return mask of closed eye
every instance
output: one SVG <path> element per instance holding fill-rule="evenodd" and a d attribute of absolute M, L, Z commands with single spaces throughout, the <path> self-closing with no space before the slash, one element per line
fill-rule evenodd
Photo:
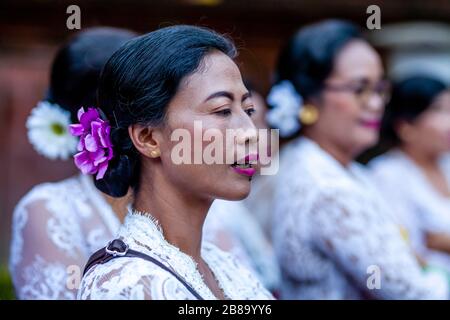
<path fill-rule="evenodd" d="M 250 117 L 257 111 L 252 107 L 249 108 L 248 107 L 245 111 Z"/>
<path fill-rule="evenodd" d="M 214 112 L 214 114 L 216 114 L 220 116 L 227 116 L 231 114 L 231 109 L 227 108 L 228 109 L 224 109 Z"/>

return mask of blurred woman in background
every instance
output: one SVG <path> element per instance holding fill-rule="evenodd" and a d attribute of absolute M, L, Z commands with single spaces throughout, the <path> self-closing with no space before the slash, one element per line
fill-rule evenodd
<path fill-rule="evenodd" d="M 382 140 L 391 146 L 391 150 L 373 160 L 370 164 L 379 187 L 386 199 L 393 207 L 400 224 L 404 227 L 413 248 L 426 266 L 438 267 L 450 272 L 450 171 L 446 164 L 446 155 L 450 150 L 450 91 L 445 83 L 437 79 L 423 76 L 411 76 L 395 84 L 391 101 L 387 109 L 384 119 Z"/>
<path fill-rule="evenodd" d="M 365 169 L 353 161 L 363 151 L 377 143 L 384 106 L 388 98 L 389 87 L 383 79 L 383 69 L 379 55 L 364 39 L 354 25 L 341 21 L 331 20 L 305 27 L 295 34 L 281 54 L 276 71 L 276 81 L 268 97 L 268 102 L 273 108 L 267 116 L 272 126 L 280 129 L 280 135 L 285 138 L 294 138 L 281 151 L 280 170 L 277 176 L 273 224 L 274 247 L 282 270 L 282 298 L 293 299 L 358 299 L 362 298 L 407 299 L 448 298 L 448 285 L 441 277 L 425 276 L 391 216 L 392 207 L 387 206 L 368 177 Z"/>
<path fill-rule="evenodd" d="M 82 270 L 90 255 L 102 246 L 115 235 L 126 212 L 126 205 L 129 201 L 128 196 L 116 199 L 100 192 L 95 187 L 91 176 L 81 174 L 61 181 L 37 185 L 22 198 L 15 208 L 13 215 L 12 235 L 9 265 L 17 297 L 21 299 L 75 299 Z M 51 159 L 69 159 L 77 150 L 77 140 L 68 133 L 68 125 L 77 120 L 77 112 L 80 106 L 96 106 L 96 92 L 101 69 L 113 53 L 123 44 L 135 36 L 134 32 L 112 28 L 93 28 L 77 34 L 59 50 L 52 64 L 48 97 L 34 108 L 27 122 L 28 134 L 30 141 L 39 153 Z"/>

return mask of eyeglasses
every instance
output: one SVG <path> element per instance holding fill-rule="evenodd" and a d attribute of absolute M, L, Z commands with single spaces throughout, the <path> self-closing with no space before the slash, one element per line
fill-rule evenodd
<path fill-rule="evenodd" d="M 373 84 L 365 80 L 358 83 L 349 83 L 340 85 L 326 84 L 325 87 L 326 90 L 339 91 L 347 91 L 353 93 L 357 99 L 361 104 L 366 105 L 371 97 L 375 94 L 379 96 L 382 100 L 383 104 L 385 105 L 389 102 L 391 95 L 391 87 L 390 82 L 386 80 L 382 80 L 374 84 Z"/>

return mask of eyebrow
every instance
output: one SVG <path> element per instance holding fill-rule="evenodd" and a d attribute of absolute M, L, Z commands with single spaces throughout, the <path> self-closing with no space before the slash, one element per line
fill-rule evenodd
<path fill-rule="evenodd" d="M 349 81 L 360 82 L 366 83 L 370 83 L 372 82 L 371 79 L 365 76 L 359 76 L 361 77 L 357 77 Z M 384 75 L 376 82 L 384 81 L 388 80 L 387 79 Z"/>
<path fill-rule="evenodd" d="M 234 100 L 234 95 L 231 93 L 227 91 L 218 91 L 220 92 L 216 92 L 207 97 L 204 102 L 206 102 L 212 99 L 220 97 L 225 97 L 231 100 Z M 247 92 L 242 96 L 241 101 L 243 101 L 248 98 L 251 97 L 251 92 Z"/>
<path fill-rule="evenodd" d="M 241 102 L 242 102 L 248 98 L 250 98 L 252 96 L 251 91 L 246 92 L 243 96 L 242 95 Z"/>
<path fill-rule="evenodd" d="M 360 76 L 356 77 L 351 77 L 343 81 L 346 81 L 352 83 L 368 83 L 370 82 L 369 78 L 368 78 L 364 76 Z"/>

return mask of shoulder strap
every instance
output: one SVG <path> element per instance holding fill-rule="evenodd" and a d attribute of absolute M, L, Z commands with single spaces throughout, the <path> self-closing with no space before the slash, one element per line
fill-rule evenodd
<path fill-rule="evenodd" d="M 150 256 L 135 250 L 129 249 L 128 245 L 118 238 L 109 242 L 108 246 L 105 247 L 95 252 L 89 259 L 87 263 L 83 272 L 83 277 L 89 269 L 98 264 L 102 264 L 107 262 L 115 258 L 124 257 L 129 257 L 140 258 L 146 260 L 155 264 L 168 272 L 181 282 L 186 289 L 199 300 L 204 300 L 186 281 L 172 270 L 162 263 L 154 258 Z"/>

